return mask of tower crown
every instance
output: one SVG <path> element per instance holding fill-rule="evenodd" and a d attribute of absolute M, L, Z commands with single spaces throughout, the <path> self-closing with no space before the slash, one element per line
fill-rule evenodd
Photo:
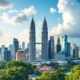
<path fill-rule="evenodd" d="M 60 44 L 60 40 L 59 35 L 57 39 L 57 44 Z"/>
<path fill-rule="evenodd" d="M 45 29 L 46 28 L 47 30 L 47 23 L 46 18 L 44 18 L 43 25 L 43 29 Z"/>
<path fill-rule="evenodd" d="M 34 18 L 32 16 L 31 24 L 35 23 L 34 20 Z"/>
<path fill-rule="evenodd" d="M 30 30 L 36 29 L 35 28 L 35 23 L 33 17 L 32 18 L 31 23 L 30 27 L 31 25 Z"/>

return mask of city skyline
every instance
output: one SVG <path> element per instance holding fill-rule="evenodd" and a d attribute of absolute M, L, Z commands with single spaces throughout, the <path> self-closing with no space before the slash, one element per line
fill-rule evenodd
<path fill-rule="evenodd" d="M 80 0 L 0 0 L 0 79 L 3 80 L 48 80 L 80 80 Z"/>
<path fill-rule="evenodd" d="M 30 25 L 30 30 L 29 35 L 30 35 L 29 39 L 29 43 L 28 43 L 26 48 L 25 44 L 27 43 L 23 42 L 22 44 L 18 44 L 21 42 L 16 38 L 13 38 L 13 40 L 12 44 L 11 44 L 7 47 L 4 45 L 3 44 L 0 48 L 0 55 L 1 53 L 0 57 L 1 61 L 7 61 L 11 60 L 15 61 L 17 59 L 24 59 L 24 58 L 22 58 L 25 56 L 25 62 L 27 60 L 32 61 L 41 60 L 45 61 L 54 59 L 53 60 L 55 61 L 62 60 L 62 61 L 72 59 L 79 59 L 80 57 L 80 53 L 79 53 L 80 51 L 79 46 L 74 43 L 70 42 L 69 43 L 68 37 L 67 35 L 59 36 L 55 39 L 55 37 L 54 36 L 50 36 L 50 40 L 48 37 L 48 30 L 46 17 L 44 17 L 42 30 L 41 35 L 42 33 L 41 42 L 37 42 L 36 37 L 36 30 L 34 18 L 32 16 L 32 19 Z M 24 51 L 23 52 L 19 52 L 19 54 L 16 53 L 20 50 L 20 51 Z M 37 47 L 36 45 L 37 43 L 38 45 Z M 40 45 L 42 46 L 39 47 L 39 45 Z M 22 57 L 21 55 L 22 55 L 24 56 Z"/>
<path fill-rule="evenodd" d="M 80 0 L 46 0 L 42 1 L 38 0 L 34 0 L 34 2 L 31 0 L 0 0 L 0 45 L 6 44 L 4 45 L 8 46 L 11 42 L 12 44 L 13 38 L 17 38 L 19 41 L 21 45 L 22 41 L 25 41 L 27 44 L 29 41 L 29 35 L 30 23 L 32 16 L 34 17 L 37 36 L 37 42 L 40 41 L 41 35 L 42 24 L 44 17 L 45 16 L 47 20 L 48 28 L 48 30 L 49 36 L 66 35 L 64 34 L 68 35 L 69 39 L 70 42 L 75 43 L 79 46 L 80 40 L 80 33 L 79 28 L 80 22 L 79 24 L 80 17 L 79 19 L 80 10 L 79 12 L 80 6 Z M 39 2 L 39 6 L 38 4 Z"/>

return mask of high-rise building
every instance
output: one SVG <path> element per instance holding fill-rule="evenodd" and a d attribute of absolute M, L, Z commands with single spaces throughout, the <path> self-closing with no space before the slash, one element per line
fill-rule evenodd
<path fill-rule="evenodd" d="M 64 47 L 62 49 L 64 53 L 66 58 L 69 58 L 70 56 L 70 43 L 68 41 L 67 35 L 65 35 L 62 37 L 63 43 L 62 47 Z"/>
<path fill-rule="evenodd" d="M 1 46 L 0 48 L 0 55 L 1 53 Z"/>
<path fill-rule="evenodd" d="M 79 48 L 78 58 L 80 59 L 80 50 Z"/>
<path fill-rule="evenodd" d="M 77 47 L 76 46 L 73 50 L 73 59 L 78 59 L 79 48 Z"/>
<path fill-rule="evenodd" d="M 66 56 L 67 52 L 67 41 L 68 43 L 67 39 L 67 35 L 63 35 L 65 36 L 62 36 L 62 49 Z"/>
<path fill-rule="evenodd" d="M 75 44 L 71 43 L 71 48 L 70 53 L 72 59 L 73 57 L 73 51 L 76 46 Z"/>
<path fill-rule="evenodd" d="M 29 54 L 29 44 L 27 44 L 27 48 L 25 49 L 25 53 L 28 54 Z"/>
<path fill-rule="evenodd" d="M 29 45 L 29 55 L 30 53 L 29 57 L 30 61 L 36 60 L 36 46 L 35 45 L 36 41 L 36 37 L 35 34 L 36 36 L 35 31 L 35 23 L 33 18 L 32 18 L 30 26 L 30 35 L 29 42 L 30 40 Z"/>
<path fill-rule="evenodd" d="M 0 49 L 0 61 L 2 61 L 2 59 L 1 48 Z"/>
<path fill-rule="evenodd" d="M 11 53 L 11 60 L 13 60 L 14 54 L 13 45 L 11 43 L 9 46 L 9 50 Z"/>
<path fill-rule="evenodd" d="M 67 42 L 67 45 L 66 50 L 67 48 L 66 52 L 65 57 L 69 57 L 68 58 L 70 57 L 71 46 L 69 42 Z"/>
<path fill-rule="evenodd" d="M 16 54 L 16 61 L 25 61 L 26 55 L 25 57 L 25 52 L 22 50 L 18 50 Z"/>
<path fill-rule="evenodd" d="M 54 36 L 50 36 L 50 39 L 48 43 L 48 58 L 49 60 L 53 59 L 54 51 Z"/>
<path fill-rule="evenodd" d="M 4 55 L 5 45 L 2 45 L 1 48 L 2 59 L 4 62 Z"/>
<path fill-rule="evenodd" d="M 14 37 L 13 44 L 13 48 L 14 52 L 13 56 L 13 60 L 16 60 L 16 53 L 19 49 L 19 41 L 15 38 Z"/>
<path fill-rule="evenodd" d="M 44 18 L 42 30 L 42 60 L 48 60 L 48 31 L 46 18 Z"/>
<path fill-rule="evenodd" d="M 5 47 L 4 54 L 4 61 L 10 61 L 11 59 L 11 52 L 6 48 Z"/>
<path fill-rule="evenodd" d="M 58 55 L 61 51 L 61 47 L 60 38 L 58 36 L 57 41 L 57 46 L 56 44 L 57 53 Z"/>
<path fill-rule="evenodd" d="M 22 50 L 25 51 L 25 42 L 23 42 L 22 45 Z"/>

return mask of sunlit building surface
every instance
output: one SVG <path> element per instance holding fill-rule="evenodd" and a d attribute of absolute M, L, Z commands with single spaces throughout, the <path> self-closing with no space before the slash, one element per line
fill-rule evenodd
<path fill-rule="evenodd" d="M 16 57 L 16 61 L 25 61 L 26 56 L 25 55 L 24 51 L 23 50 L 19 50 L 18 52 L 17 50 Z"/>

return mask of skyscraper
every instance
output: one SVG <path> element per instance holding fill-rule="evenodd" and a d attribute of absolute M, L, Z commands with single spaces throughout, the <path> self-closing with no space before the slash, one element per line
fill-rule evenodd
<path fill-rule="evenodd" d="M 13 46 L 11 43 L 9 46 L 9 50 L 11 53 L 11 59 L 12 61 L 14 57 L 14 53 Z"/>
<path fill-rule="evenodd" d="M 62 49 L 66 55 L 67 49 L 67 41 L 68 43 L 67 39 L 67 35 L 63 35 L 65 36 L 62 36 L 62 38 L 63 44 L 62 42 L 63 46 L 62 44 Z"/>
<path fill-rule="evenodd" d="M 57 50 L 57 54 L 61 52 L 61 47 L 60 38 L 58 36 L 57 41 L 57 43 L 56 48 Z"/>
<path fill-rule="evenodd" d="M 49 60 L 53 59 L 54 51 L 54 36 L 50 36 L 50 39 L 48 43 L 48 58 Z"/>
<path fill-rule="evenodd" d="M 4 62 L 4 55 L 5 45 L 2 45 L 1 48 L 2 59 Z"/>
<path fill-rule="evenodd" d="M 25 42 L 23 42 L 22 45 L 22 50 L 25 51 Z"/>
<path fill-rule="evenodd" d="M 78 59 L 79 48 L 77 47 L 76 46 L 73 50 L 73 59 Z"/>
<path fill-rule="evenodd" d="M 48 60 L 48 31 L 46 18 L 44 18 L 42 30 L 42 60 Z"/>
<path fill-rule="evenodd" d="M 4 61 L 10 61 L 11 59 L 11 52 L 6 48 L 5 47 L 4 54 Z"/>
<path fill-rule="evenodd" d="M 13 52 L 14 50 L 13 58 L 14 56 L 13 60 L 16 60 L 16 53 L 19 49 L 19 43 L 17 39 L 15 38 L 14 37 L 13 44 Z"/>
<path fill-rule="evenodd" d="M 62 37 L 63 41 L 63 51 L 64 53 L 66 58 L 70 57 L 70 43 L 68 41 L 67 35 L 65 35 Z"/>
<path fill-rule="evenodd" d="M 36 46 L 35 45 L 36 41 L 35 38 L 36 40 L 35 33 L 35 23 L 33 18 L 32 18 L 30 26 L 30 37 L 29 42 L 30 40 L 29 45 L 29 53 L 30 53 L 29 57 L 30 61 L 36 60 Z"/>
<path fill-rule="evenodd" d="M 69 42 L 67 42 L 67 50 L 65 56 L 66 57 L 70 57 L 71 46 Z"/>

